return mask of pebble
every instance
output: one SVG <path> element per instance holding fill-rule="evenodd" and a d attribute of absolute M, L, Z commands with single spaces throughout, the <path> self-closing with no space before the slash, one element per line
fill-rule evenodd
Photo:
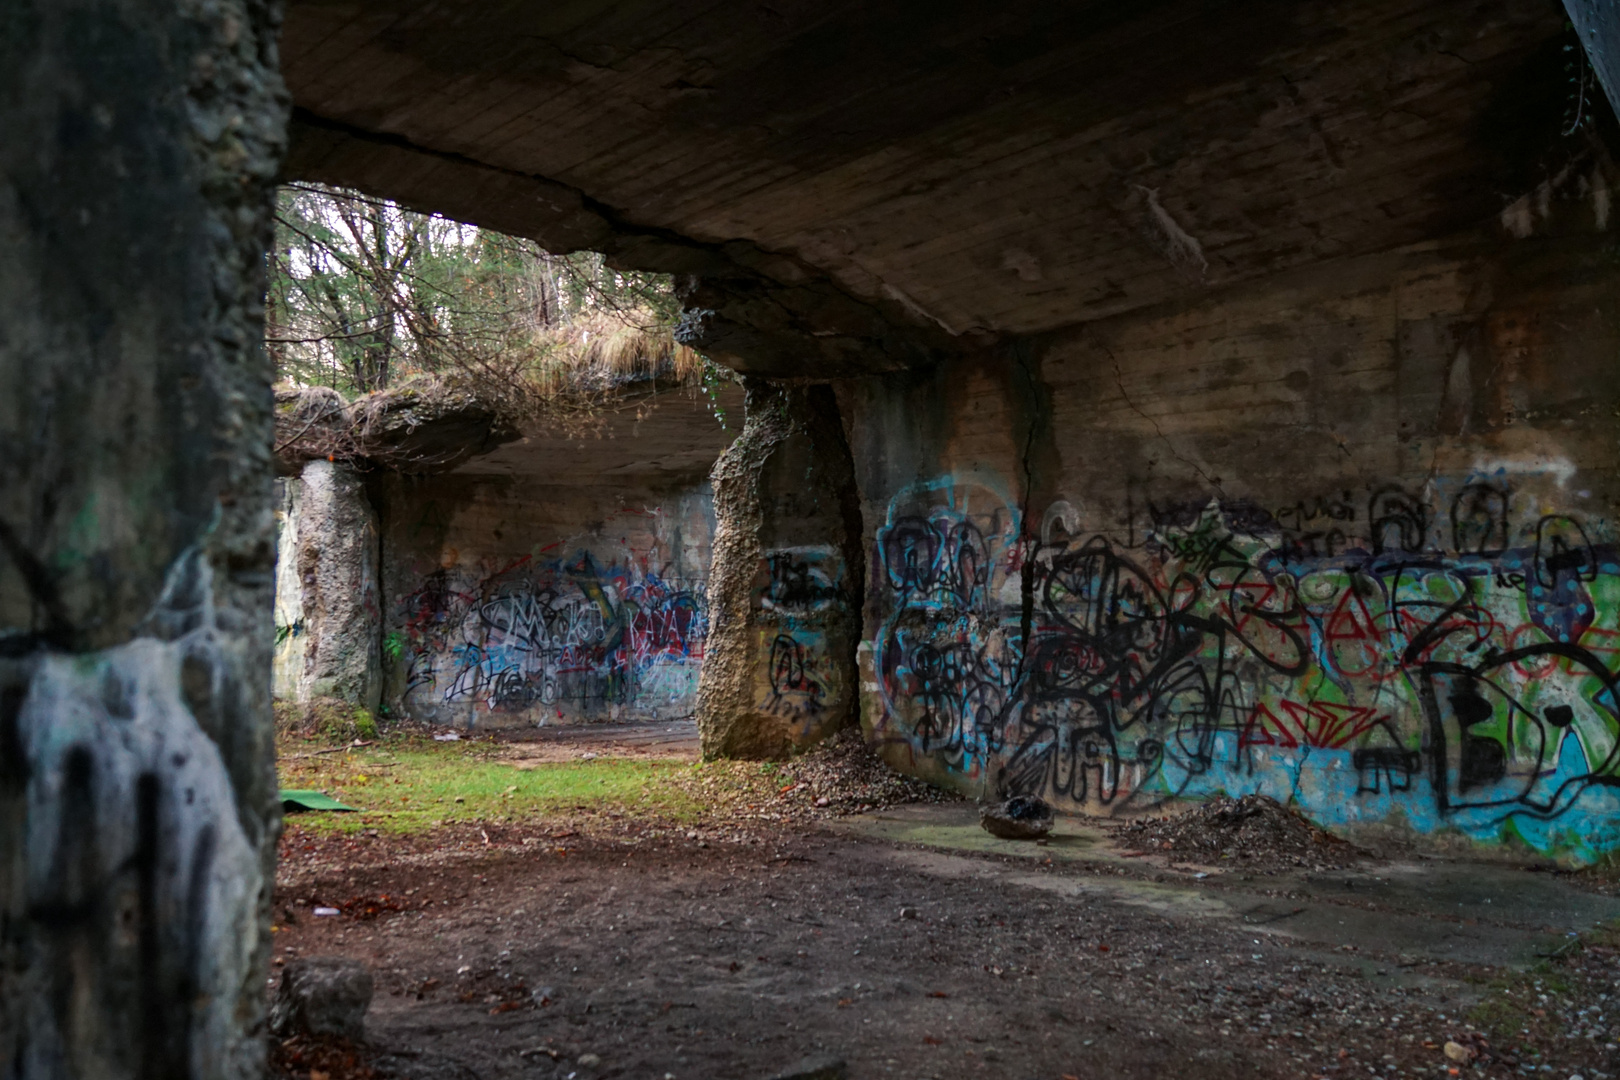
<path fill-rule="evenodd" d="M 592 1053 L 584 1053 L 577 1060 L 577 1064 L 583 1067 L 595 1067 L 600 1065 L 602 1060 L 599 1055 Z"/>

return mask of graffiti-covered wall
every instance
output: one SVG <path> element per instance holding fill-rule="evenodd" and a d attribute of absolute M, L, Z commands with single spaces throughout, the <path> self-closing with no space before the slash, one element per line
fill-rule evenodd
<path fill-rule="evenodd" d="M 665 718 L 692 714 L 707 627 L 705 590 L 712 522 L 711 500 L 704 485 L 670 494 L 629 485 L 559 486 L 539 479 L 452 475 L 429 478 L 389 477 L 383 484 L 383 575 L 387 604 L 383 649 L 391 707 L 414 719 L 471 727 Z"/>
<path fill-rule="evenodd" d="M 1550 278 L 1530 256 L 1492 244 L 1466 253 L 1403 255 L 1162 315 L 1123 318 L 1050 343 L 925 376 L 895 376 L 846 389 L 872 551 L 862 653 L 863 721 L 892 764 L 968 790 L 1040 794 L 1063 805 L 1107 815 L 1161 812 L 1180 799 L 1263 791 L 1332 826 L 1380 822 L 1586 857 L 1620 845 L 1620 561 L 1614 518 L 1620 381 L 1620 281 L 1587 250 L 1587 276 Z"/>
<path fill-rule="evenodd" d="M 711 569 L 708 657 L 698 699 L 698 725 L 705 755 L 760 759 L 785 757 L 855 723 L 857 707 L 855 663 L 864 567 L 862 527 L 852 463 L 835 396 L 829 387 L 789 388 L 753 382 L 748 389 L 746 427 L 712 470 L 717 525 Z"/>

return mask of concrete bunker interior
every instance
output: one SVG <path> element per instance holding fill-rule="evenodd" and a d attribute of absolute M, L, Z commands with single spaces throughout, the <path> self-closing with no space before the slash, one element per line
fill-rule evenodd
<path fill-rule="evenodd" d="M 322 457 L 287 461 L 280 489 L 276 694 L 291 703 L 326 697 L 374 713 L 385 723 L 405 720 L 470 730 L 550 724 L 692 717 L 707 628 L 706 591 L 714 512 L 706 473 L 729 435 L 708 399 L 683 389 L 639 387 L 619 397 L 584 430 L 509 431 L 506 445 L 420 472 L 408 461 L 374 465 L 363 453 L 342 463 Z M 460 424 L 479 406 L 439 409 L 412 433 L 419 440 L 435 439 L 433 427 Z M 282 427 L 299 428 L 308 395 L 289 390 Z M 471 425 L 475 447 L 494 442 L 487 422 Z M 741 410 L 741 394 L 728 387 L 717 397 Z"/>
<path fill-rule="evenodd" d="M 1620 1069 L 1605 982 L 1614 977 L 1604 865 L 1620 845 L 1620 551 L 1615 540 L 1617 341 L 1612 15 L 1586 2 L 965 8 L 743 4 L 456 8 L 310 0 L 180 4 L 143 23 L 129 4 L 21 5 L 3 109 L 13 129 L 0 226 L 16 242 L 0 304 L 8 386 L 0 785 L 7 887 L 0 1057 L 18 1076 L 250 1076 L 264 1068 L 264 974 L 291 949 L 369 957 L 381 988 L 368 1045 L 268 1044 L 285 1075 L 978 1075 L 1293 1075 L 1610 1074 Z M 259 299 L 276 184 L 329 184 L 680 282 L 682 344 L 738 374 L 721 430 L 704 401 L 677 392 L 628 396 L 591 438 L 520 428 L 477 400 L 399 405 L 385 440 L 299 456 L 285 436 L 324 421 L 309 394 L 272 398 Z M 741 784 L 734 800 L 698 786 L 638 817 L 636 797 L 444 816 L 424 830 L 279 826 L 270 691 L 458 731 L 517 804 L 544 752 L 636 757 L 627 729 L 695 722 L 704 777 Z M 1261 794 L 1367 849 L 1253 871 L 1132 846 L 1126 822 Z M 866 746 L 896 773 L 975 800 L 1038 794 L 1069 815 L 1045 847 L 994 846 L 973 828 L 969 804 L 923 802 L 817 817 L 815 747 Z M 374 779 L 438 749 L 389 744 L 282 764 Z M 1453 935 L 1452 896 L 1476 931 Z"/>

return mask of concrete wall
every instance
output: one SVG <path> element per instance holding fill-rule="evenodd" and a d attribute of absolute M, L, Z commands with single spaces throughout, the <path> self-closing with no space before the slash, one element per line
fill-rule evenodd
<path fill-rule="evenodd" d="M 545 476 L 447 475 L 420 479 L 389 474 L 373 488 L 382 518 L 385 702 L 390 712 L 442 724 L 475 727 L 665 718 L 692 714 L 707 627 L 705 592 L 714 520 L 707 482 L 689 481 L 673 488 L 600 476 L 596 484 L 558 483 Z"/>
<path fill-rule="evenodd" d="M 334 698 L 370 711 L 378 707 L 381 688 L 377 517 L 367 498 L 363 477 L 349 466 L 317 458 L 304 464 L 298 477 L 278 478 L 276 506 L 277 545 L 273 693 L 279 699 L 304 702 L 317 698 Z"/>
<path fill-rule="evenodd" d="M 0 972 L 0 1072 L 28 1079 L 170 1077 L 221 1080 L 261 1075 L 273 860 L 280 821 L 268 701 L 271 587 L 269 364 L 262 349 L 263 270 L 285 117 L 272 6 L 231 0 L 205 4 L 19 0 L 0 13 L 0 468 Z"/>
<path fill-rule="evenodd" d="M 1093 323 L 1078 332 L 931 373 L 853 382 L 841 388 L 871 545 L 862 654 L 863 722 L 896 766 L 969 791 L 1036 792 L 1070 807 L 1110 814 L 1154 812 L 1178 799 L 1261 790 L 1333 825 L 1383 822 L 1589 857 L 1620 844 L 1620 557 L 1615 536 L 1620 388 L 1620 272 L 1605 241 L 1611 180 L 1594 168 L 1510 207 L 1488 235 L 1345 262 L 1264 286 L 1189 294 L 1183 304 Z"/>
<path fill-rule="evenodd" d="M 859 635 L 863 568 L 861 522 L 852 461 L 830 387 L 787 388 L 756 381 L 748 387 L 746 427 L 712 470 L 717 521 L 709 592 L 710 630 L 696 716 L 706 757 L 781 758 L 854 723 L 858 703 L 855 658 Z"/>

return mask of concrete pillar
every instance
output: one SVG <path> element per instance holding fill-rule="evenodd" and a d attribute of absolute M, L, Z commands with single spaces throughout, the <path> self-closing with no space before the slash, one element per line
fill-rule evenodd
<path fill-rule="evenodd" d="M 298 531 L 302 499 L 302 487 L 298 476 L 277 476 L 274 487 L 275 523 L 275 553 L 274 617 L 275 645 L 273 660 L 272 687 L 274 699 L 286 701 L 307 701 L 304 673 L 309 637 L 305 623 L 303 590 L 297 565 Z"/>
<path fill-rule="evenodd" d="M 1620 14 L 1613 4 L 1600 0 L 1564 0 L 1565 9 L 1575 27 L 1600 86 L 1615 113 L 1620 115 Z M 1596 87 L 1589 88 L 1584 83 L 1575 89 L 1581 97 L 1580 109 L 1598 109 Z"/>
<path fill-rule="evenodd" d="M 278 515 L 275 696 L 301 702 L 330 697 L 375 712 L 381 691 L 381 619 L 377 583 L 380 529 L 359 474 L 347 465 L 319 459 L 305 463 L 297 480 L 286 480 Z"/>
<path fill-rule="evenodd" d="M 712 470 L 716 521 L 708 596 L 710 625 L 698 695 L 698 720 L 705 757 L 782 758 L 856 721 L 855 653 L 860 637 L 860 606 L 864 577 L 861 519 L 852 463 L 833 394 L 828 386 L 786 388 L 761 381 L 749 383 L 745 429 Z"/>
<path fill-rule="evenodd" d="M 0 1064 L 8 1078 L 249 1077 L 261 1072 L 268 906 L 279 817 L 269 710 L 272 575 L 269 365 L 262 351 L 262 267 L 285 118 L 269 5 L 249 0 L 9 0 L 0 18 L 0 510 Z"/>

